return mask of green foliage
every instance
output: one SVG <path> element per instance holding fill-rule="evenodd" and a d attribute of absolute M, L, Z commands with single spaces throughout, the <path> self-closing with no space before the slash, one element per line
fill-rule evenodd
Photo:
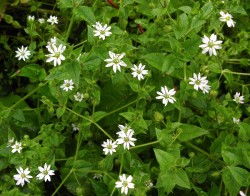
<path fill-rule="evenodd" d="M 129 184 L 128 195 L 142 196 L 147 195 L 238 195 L 239 191 L 248 192 L 250 183 L 250 142 L 249 68 L 250 64 L 249 19 L 250 6 L 247 1 L 200 1 L 141 0 L 105 1 L 65 0 L 51 1 L 19 0 L 11 1 L 0 1 L 1 44 L 0 57 L 1 64 L 0 113 L 0 191 L 2 195 L 95 195 L 99 196 L 112 195 L 124 195 L 116 184 L 123 173 L 127 178 L 132 177 L 133 188 Z M 202 54 L 204 37 L 210 38 L 211 34 L 217 35 L 217 40 L 221 40 L 222 49 L 216 49 L 217 55 Z M 20 168 L 28 168 L 32 177 L 21 186 L 14 177 Z M 50 175 L 51 180 L 45 182 L 36 178 L 45 162 L 56 175 Z M 236 27 L 228 27 L 227 23 L 220 20 L 220 11 L 231 13 Z M 145 65 L 146 74 L 140 79 L 132 69 L 140 64 Z M 110 27 L 111 34 L 102 36 L 97 34 L 99 23 L 101 26 Z M 194 75 L 200 74 L 204 83 L 197 83 L 198 89 L 190 82 Z M 122 62 L 127 65 L 118 67 L 106 66 L 110 58 L 113 63 Z M 244 97 L 243 104 L 235 101 L 237 91 Z M 115 142 L 115 151 L 110 152 L 111 144 L 105 148 L 105 142 Z M 164 87 L 175 92 L 171 95 L 161 92 Z M 58 23 L 49 22 L 51 16 L 58 17 Z M 22 150 L 14 152 L 19 142 Z M 164 105 L 161 98 L 168 99 L 168 103 Z M 130 143 L 126 146 L 123 142 L 129 139 Z M 30 51 L 25 55 L 21 48 Z M 112 60 L 115 54 L 120 57 Z"/>

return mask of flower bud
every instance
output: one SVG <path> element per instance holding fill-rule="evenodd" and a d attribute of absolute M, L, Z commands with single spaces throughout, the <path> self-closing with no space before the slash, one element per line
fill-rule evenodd
<path fill-rule="evenodd" d="M 158 112 L 154 112 L 154 118 L 156 122 L 160 122 L 164 120 L 164 116 L 160 113 Z"/>

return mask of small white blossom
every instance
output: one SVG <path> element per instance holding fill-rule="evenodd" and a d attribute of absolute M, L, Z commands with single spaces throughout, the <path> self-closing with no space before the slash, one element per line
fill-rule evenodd
<path fill-rule="evenodd" d="M 161 87 L 161 92 L 158 91 L 157 94 L 161 96 L 157 96 L 156 99 L 162 99 L 162 102 L 165 106 L 169 103 L 167 102 L 174 103 L 176 101 L 174 97 L 172 96 L 175 95 L 176 91 L 174 89 L 168 90 L 169 89 L 165 86 L 163 87 Z"/>
<path fill-rule="evenodd" d="M 111 26 L 109 26 L 106 24 L 102 26 L 103 25 L 99 22 L 95 22 L 97 23 L 95 25 L 91 25 L 95 28 L 97 29 L 95 31 L 94 29 L 94 34 L 95 32 L 94 36 L 97 36 L 101 39 L 105 40 L 106 37 L 111 35 L 112 33 L 110 32 Z"/>
<path fill-rule="evenodd" d="M 34 21 L 35 17 L 36 16 L 30 15 L 28 17 L 28 21 Z"/>
<path fill-rule="evenodd" d="M 234 17 L 232 15 L 228 13 L 223 13 L 225 12 L 221 11 L 220 12 L 221 17 L 219 19 L 220 21 L 225 22 L 226 22 L 228 27 L 234 27 L 235 25 L 235 23 L 232 18 Z"/>
<path fill-rule="evenodd" d="M 139 80 L 144 79 L 144 75 L 147 75 L 148 74 L 148 70 L 144 70 L 145 66 L 144 64 L 143 66 L 141 62 L 138 66 L 134 65 L 134 68 L 130 68 L 134 71 L 132 73 L 133 77 L 137 77 L 138 79 Z"/>
<path fill-rule="evenodd" d="M 116 148 L 117 146 L 116 141 L 114 142 L 111 141 L 113 140 L 107 139 L 107 141 L 102 143 L 103 150 L 106 156 L 109 152 L 112 156 L 113 151 L 114 152 L 116 152 Z"/>
<path fill-rule="evenodd" d="M 150 189 L 151 188 L 153 187 L 153 184 L 151 180 L 147 180 L 145 183 L 146 187 Z"/>
<path fill-rule="evenodd" d="M 132 183 L 133 178 L 130 174 L 127 179 L 125 174 L 123 174 L 119 176 L 120 181 L 117 181 L 115 184 L 117 185 L 114 187 L 119 188 L 121 188 L 121 193 L 124 193 L 126 195 L 128 194 L 128 190 L 131 189 L 135 188 L 134 187 L 134 183 Z"/>
<path fill-rule="evenodd" d="M 39 17 L 38 22 L 41 24 L 45 23 L 45 19 L 44 18 L 40 18 Z"/>
<path fill-rule="evenodd" d="M 49 52 L 52 53 L 45 56 L 49 58 L 45 61 L 48 62 L 54 61 L 54 66 L 61 65 L 61 61 L 65 60 L 65 58 L 62 54 L 66 48 L 66 46 L 63 46 L 61 43 L 58 48 L 57 48 L 55 44 L 52 44 L 51 47 L 47 47 Z"/>
<path fill-rule="evenodd" d="M 103 175 L 98 173 L 95 173 L 93 177 L 93 179 L 99 180 L 100 179 L 104 176 Z"/>
<path fill-rule="evenodd" d="M 239 192 L 240 196 L 246 196 L 246 194 L 242 191 Z"/>
<path fill-rule="evenodd" d="M 39 166 L 38 168 L 40 172 L 36 177 L 40 180 L 44 179 L 45 183 L 47 181 L 51 181 L 51 177 L 49 176 L 54 175 L 55 175 L 54 172 L 54 170 L 50 170 L 50 168 L 51 166 L 46 164 L 45 162 L 44 167 Z"/>
<path fill-rule="evenodd" d="M 203 49 L 202 54 L 204 54 L 208 52 L 210 56 L 215 55 L 215 56 L 217 55 L 216 51 L 217 49 L 221 49 L 222 48 L 221 45 L 222 41 L 220 40 L 217 41 L 217 35 L 213 34 L 212 34 L 209 39 L 205 34 L 204 37 L 202 39 L 203 44 L 198 47 L 204 48 Z"/>
<path fill-rule="evenodd" d="M 120 66 L 126 66 L 128 65 L 121 60 L 125 55 L 125 53 L 120 54 L 116 54 L 110 51 L 109 50 L 109 54 L 110 58 L 103 61 L 105 61 L 109 63 L 105 66 L 108 67 L 109 67 L 113 66 L 113 70 L 116 74 L 116 70 L 119 70 L 121 73 L 121 69 Z"/>
<path fill-rule="evenodd" d="M 73 129 L 73 131 L 79 131 L 79 127 L 73 123 L 71 125 Z"/>
<path fill-rule="evenodd" d="M 134 141 L 138 140 L 134 138 L 133 137 L 134 131 L 132 130 L 133 131 L 128 130 L 125 134 L 125 132 L 119 135 L 120 139 L 119 137 L 116 141 L 117 141 L 117 144 L 123 144 L 123 148 L 126 149 L 128 149 L 129 151 L 130 146 L 135 146 Z"/>
<path fill-rule="evenodd" d="M 235 93 L 233 101 L 235 101 L 237 103 L 244 104 L 244 96 L 240 96 L 240 92 L 236 92 L 236 95 Z"/>
<path fill-rule="evenodd" d="M 12 145 L 14 141 L 14 137 L 10 139 L 9 139 L 6 147 L 10 147 Z"/>
<path fill-rule="evenodd" d="M 189 78 L 189 80 L 192 80 L 188 83 L 195 86 L 194 87 L 194 88 L 197 92 L 199 89 L 200 88 L 203 92 L 204 94 L 209 92 L 210 88 L 210 87 L 208 84 L 207 86 L 208 80 L 205 79 L 208 77 L 201 77 L 201 75 L 199 72 L 197 76 L 194 72 L 193 74 L 193 78 Z"/>
<path fill-rule="evenodd" d="M 14 175 L 14 180 L 18 181 L 16 183 L 16 185 L 19 185 L 24 186 L 25 182 L 25 181 L 29 183 L 30 183 L 29 178 L 31 178 L 33 177 L 29 175 L 30 172 L 28 168 L 27 167 L 24 171 L 22 167 L 18 168 L 20 169 L 16 169 L 18 173 L 19 174 Z"/>
<path fill-rule="evenodd" d="M 14 145 L 11 146 L 12 150 L 11 152 L 14 153 L 16 152 L 21 153 L 22 148 L 22 144 L 23 143 L 19 142 L 16 141 Z"/>
<path fill-rule="evenodd" d="M 240 121 L 241 120 L 234 117 L 233 118 L 233 123 L 235 124 L 239 124 Z"/>
<path fill-rule="evenodd" d="M 51 38 L 49 42 L 48 41 L 46 47 L 47 49 L 51 48 L 53 51 L 53 49 L 52 45 L 56 45 L 57 38 L 56 37 L 52 37 L 54 38 Z"/>
<path fill-rule="evenodd" d="M 124 125 L 126 126 L 122 125 L 118 125 L 118 126 L 120 130 L 120 131 L 115 134 L 118 134 L 119 137 L 121 137 L 128 132 L 129 132 L 129 131 L 134 133 L 134 130 L 126 124 Z"/>
<path fill-rule="evenodd" d="M 48 20 L 47 18 L 47 22 L 50 23 L 52 24 L 50 25 L 58 24 L 58 18 L 55 16 L 50 16 Z"/>
<path fill-rule="evenodd" d="M 72 79 L 68 80 L 64 80 L 64 84 L 63 84 L 59 87 L 66 91 L 71 90 L 74 88 L 73 84 L 74 86 L 74 81 L 73 83 Z"/>
<path fill-rule="evenodd" d="M 28 51 L 28 47 L 21 46 L 23 47 L 19 48 L 17 48 L 18 50 L 14 52 L 16 52 L 16 56 L 14 57 L 18 57 L 18 60 L 24 59 L 22 60 L 24 61 L 29 58 L 29 57 L 31 54 L 29 50 Z"/>
<path fill-rule="evenodd" d="M 79 102 L 81 102 L 84 97 L 84 95 L 78 92 L 74 95 L 75 100 Z"/>

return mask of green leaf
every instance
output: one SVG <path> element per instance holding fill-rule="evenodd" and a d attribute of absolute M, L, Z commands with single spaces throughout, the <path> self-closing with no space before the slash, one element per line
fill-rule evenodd
<path fill-rule="evenodd" d="M 248 142 L 250 139 L 250 125 L 246 123 L 240 122 L 239 125 L 240 128 L 239 133 L 239 138 L 243 141 Z"/>
<path fill-rule="evenodd" d="M 163 63 L 162 68 L 162 73 L 167 72 L 165 73 L 169 75 L 174 72 L 176 64 L 176 56 L 174 54 L 170 54 L 166 56 Z"/>
<path fill-rule="evenodd" d="M 42 80 L 46 77 L 46 73 L 44 69 L 42 68 L 37 64 L 30 64 L 25 66 L 19 71 L 21 72 L 17 75 L 27 77 L 31 79 L 36 81 L 37 80 L 41 81 Z"/>
<path fill-rule="evenodd" d="M 208 131 L 196 126 L 187 124 L 181 124 L 179 127 L 181 131 L 181 132 L 178 138 L 181 141 L 188 141 L 198 137 L 204 135 L 208 134 Z"/>
<path fill-rule="evenodd" d="M 110 194 L 108 190 L 108 188 L 106 184 L 102 182 L 93 180 L 91 180 L 91 183 L 94 190 L 96 196 L 109 196 Z"/>
<path fill-rule="evenodd" d="M 162 71 L 162 66 L 164 62 L 165 58 L 165 55 L 161 53 L 150 53 L 148 54 L 143 56 L 142 58 L 147 61 L 148 64 L 154 68 L 155 68 L 160 71 Z"/>
<path fill-rule="evenodd" d="M 223 181 L 225 185 L 227 190 L 229 191 L 230 195 L 236 195 L 239 193 L 240 189 L 240 187 L 245 186 L 249 186 L 250 182 L 250 173 L 246 170 L 239 167 L 236 167 L 228 166 L 227 169 L 224 169 L 222 175 Z"/>
<path fill-rule="evenodd" d="M 210 14 L 212 13 L 214 9 L 213 10 L 213 5 L 211 1 L 205 4 L 204 5 L 201 9 L 202 12 L 201 17 L 202 15 L 202 19 L 208 19 Z"/>
<path fill-rule="evenodd" d="M 64 113 L 66 109 L 66 107 L 64 106 L 57 108 L 56 111 L 57 118 L 60 118 Z"/>
<path fill-rule="evenodd" d="M 180 157 L 176 157 L 172 154 L 162 150 L 158 149 L 155 148 L 154 151 L 157 161 L 158 162 L 160 166 L 160 170 L 164 171 L 170 169 L 171 167 L 175 167 L 175 160 Z"/>
<path fill-rule="evenodd" d="M 180 15 L 177 21 L 177 24 L 173 26 L 173 30 L 175 34 L 176 39 L 180 39 L 180 38 L 184 37 L 188 29 L 189 23 L 188 18 L 186 14 L 187 13 L 184 13 Z"/>
<path fill-rule="evenodd" d="M 97 122 L 106 116 L 107 116 L 107 112 L 102 111 L 98 111 L 96 112 L 92 115 L 92 119 L 96 122 Z"/>
<path fill-rule="evenodd" d="M 93 12 L 91 8 L 86 6 L 81 6 L 77 8 L 74 11 L 75 19 L 80 21 L 84 20 L 91 24 L 91 25 L 95 24 L 96 20 Z"/>
<path fill-rule="evenodd" d="M 67 79 L 72 79 L 74 83 L 76 86 L 77 87 L 79 86 L 80 74 L 80 65 L 78 61 L 76 60 L 71 60 L 73 61 L 69 61 L 71 62 L 69 63 L 64 64 L 64 72 L 67 73 L 69 78 Z"/>
<path fill-rule="evenodd" d="M 175 170 L 174 180 L 176 184 L 180 186 L 181 187 L 189 189 L 191 188 L 190 186 L 190 182 L 186 172 L 181 168 L 177 168 L 179 169 Z"/>
<path fill-rule="evenodd" d="M 221 152 L 221 156 L 222 154 L 223 159 L 227 165 L 232 165 L 234 166 L 241 165 L 242 161 L 242 157 L 243 157 L 241 149 L 237 147 L 231 147 L 225 144 L 223 144 L 222 147 Z"/>
<path fill-rule="evenodd" d="M 20 109 L 16 109 L 13 113 L 13 118 L 19 121 L 24 122 L 26 121 L 23 111 Z"/>

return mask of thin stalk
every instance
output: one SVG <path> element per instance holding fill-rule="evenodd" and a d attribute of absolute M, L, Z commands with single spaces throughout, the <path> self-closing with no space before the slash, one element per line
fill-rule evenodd
<path fill-rule="evenodd" d="M 73 172 L 72 168 L 69 173 L 67 175 L 63 180 L 61 183 L 53 193 L 52 196 L 54 196 L 65 182 L 71 174 Z"/>
<path fill-rule="evenodd" d="M 129 149 L 134 149 L 148 146 L 152 145 L 157 144 L 160 142 L 158 141 L 154 141 L 152 142 L 151 142 L 139 145 L 132 147 Z"/>
<path fill-rule="evenodd" d="M 223 69 L 222 74 L 225 73 L 229 73 L 237 75 L 241 75 L 250 76 L 250 73 L 248 73 L 236 72 L 228 70 L 224 70 Z"/>
<path fill-rule="evenodd" d="M 123 106 L 108 113 L 106 113 L 108 114 L 104 116 L 108 116 L 112 114 L 117 112 L 118 111 L 123 109 L 137 102 L 137 99 Z"/>
<path fill-rule="evenodd" d="M 74 21 L 74 14 L 72 10 L 72 14 L 69 26 L 68 27 L 67 32 L 65 38 L 65 42 L 67 42 L 69 37 L 70 33 L 71 32 Z"/>
<path fill-rule="evenodd" d="M 103 129 L 101 129 L 103 128 L 91 119 L 81 115 L 72 110 L 68 108 L 65 109 L 72 113 L 82 118 L 83 119 L 84 119 L 92 123 L 97 127 L 109 138 L 113 141 L 116 141 L 111 137 L 113 136 L 111 136 Z"/>
<path fill-rule="evenodd" d="M 37 91 L 42 87 L 45 86 L 48 82 L 47 80 L 44 84 L 42 83 L 41 83 L 34 89 L 22 98 L 20 99 L 14 104 L 10 107 L 10 109 L 14 109 L 15 107 L 21 103 L 26 99 L 36 92 Z"/>

